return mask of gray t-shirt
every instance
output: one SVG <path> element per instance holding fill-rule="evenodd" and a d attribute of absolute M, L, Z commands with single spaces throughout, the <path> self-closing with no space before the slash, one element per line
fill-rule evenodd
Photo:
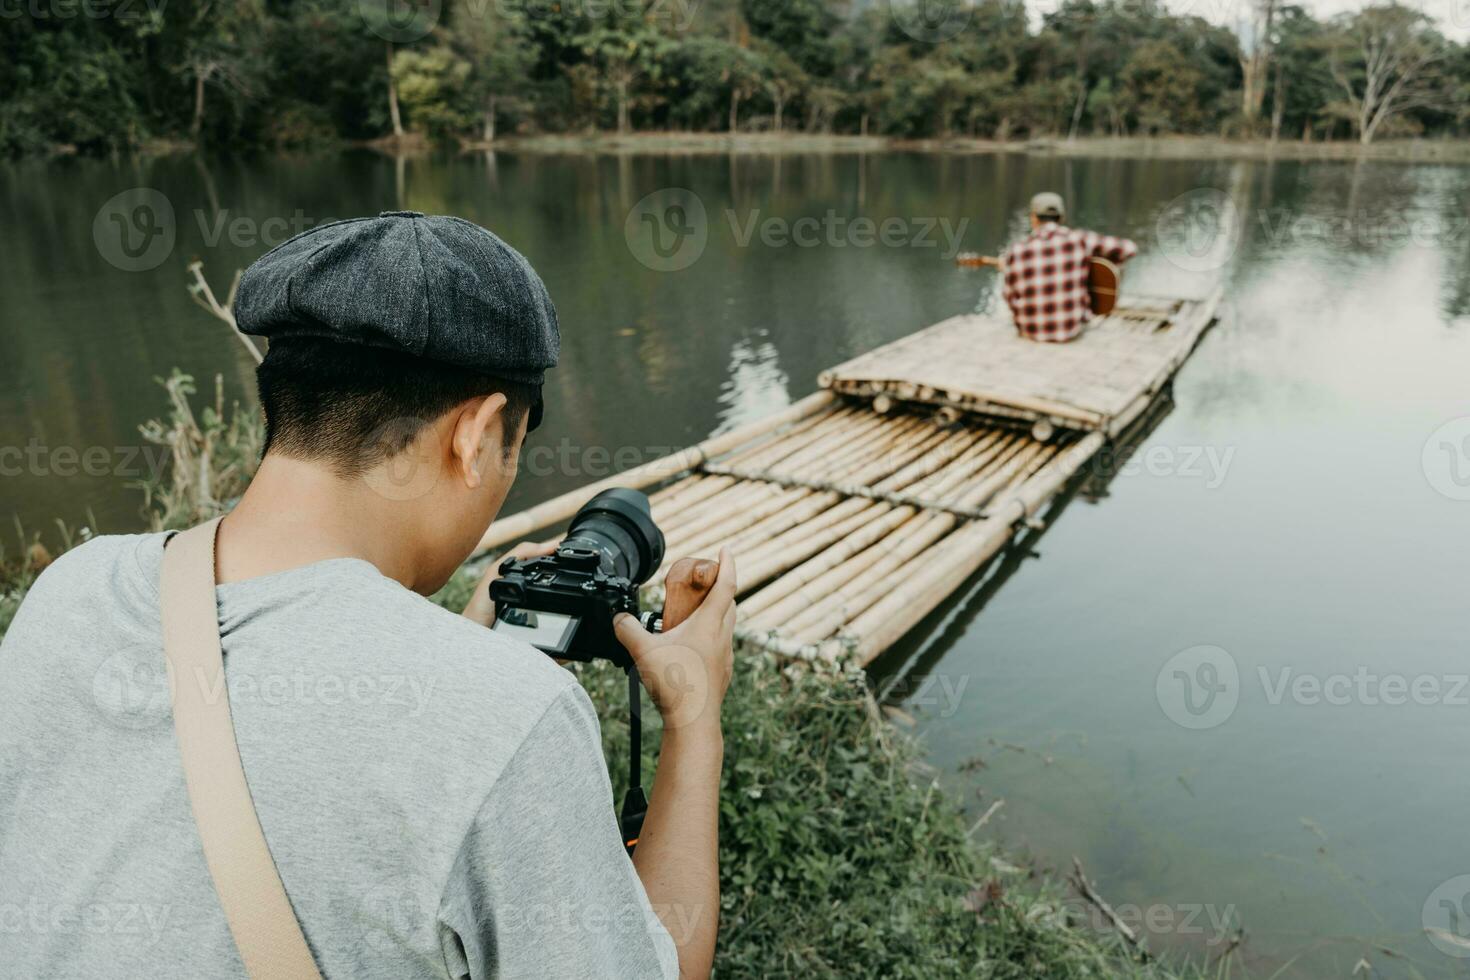
<path fill-rule="evenodd" d="M 428 602 L 357 559 L 336 559 L 217 588 L 230 705 L 244 767 L 266 839 L 321 972 L 329 977 L 458 977 L 615 978 L 677 977 L 677 954 L 621 845 L 595 713 L 575 677 L 532 648 L 493 633 Z M 20 977 L 241 977 L 245 976 L 206 867 L 185 789 L 166 687 L 157 592 L 164 534 L 101 537 L 66 554 L 36 581 L 0 647 L 0 975 Z"/>

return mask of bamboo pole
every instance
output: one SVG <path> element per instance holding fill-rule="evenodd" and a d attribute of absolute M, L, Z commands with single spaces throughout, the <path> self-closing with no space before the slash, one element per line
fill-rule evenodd
<path fill-rule="evenodd" d="M 804 498 L 794 505 L 755 524 L 731 537 L 729 541 L 730 547 L 753 559 L 771 542 L 779 539 L 787 532 L 810 520 L 819 519 L 842 499 L 838 495 L 830 493 L 818 493 Z"/>
<path fill-rule="evenodd" d="M 651 504 L 657 506 L 667 501 L 675 499 L 681 494 L 690 490 L 699 484 L 713 478 L 700 473 L 693 473 L 673 482 L 649 495 Z"/>
<path fill-rule="evenodd" d="M 866 550 L 871 553 L 845 557 L 846 552 L 833 548 L 802 566 L 805 578 L 818 569 L 823 573 L 798 590 L 799 600 L 789 596 L 762 616 L 758 624 L 777 628 L 778 617 L 793 616 L 792 620 L 779 629 L 796 643 L 807 643 L 822 639 L 847 621 L 851 609 L 861 609 L 881 599 L 887 587 L 884 579 L 899 566 L 947 534 L 961 522 L 955 512 L 939 512 L 905 524 L 892 537 L 873 544 Z M 1043 447 L 1017 439 L 1019 450 L 991 462 L 998 467 L 992 476 L 968 488 L 956 502 L 958 510 L 976 508 L 993 494 L 997 485 L 1008 482 L 1007 476 L 1029 471 Z"/>
<path fill-rule="evenodd" d="M 800 420 L 832 403 L 834 396 L 830 391 L 820 391 L 801 400 L 784 410 L 673 454 L 564 494 L 529 509 L 497 521 L 483 535 L 476 550 L 481 552 L 502 546 L 541 528 L 569 519 L 578 509 L 599 492 L 614 487 L 642 488 L 685 472 L 712 458 L 781 427 Z"/>
<path fill-rule="evenodd" d="M 829 590 L 827 595 L 812 603 L 782 628 L 782 632 L 800 643 L 812 643 L 827 637 L 852 618 L 852 610 L 866 608 L 882 598 L 894 586 L 897 570 L 925 552 L 959 523 L 951 516 L 940 514 L 919 517 L 907 523 L 893 539 L 870 548 L 829 572 L 824 581 L 813 583 L 812 592 Z"/>
<path fill-rule="evenodd" d="M 840 419 L 858 414 L 858 409 L 835 402 L 825 410 L 817 412 L 795 423 L 776 434 L 770 435 L 733 450 L 724 457 L 727 461 L 736 460 L 758 460 L 787 446 L 795 446 L 803 444 L 813 436 L 813 431 Z"/>
<path fill-rule="evenodd" d="M 676 513 L 666 515 L 661 527 L 670 540 L 687 540 L 713 522 L 723 521 L 730 511 L 782 492 L 782 486 L 774 482 L 757 483 L 752 481 L 760 478 L 745 473 L 727 474 L 720 472 L 720 476 L 735 481 L 720 492 L 709 496 Z M 843 451 L 843 447 L 863 437 L 873 423 L 869 416 L 845 424 L 831 433 L 827 442 L 818 441 L 782 456 L 794 466 L 808 465 L 815 459 Z"/>
<path fill-rule="evenodd" d="M 873 542 L 884 532 L 876 529 L 894 526 L 886 514 L 893 509 L 889 499 L 875 506 L 865 506 L 856 499 L 851 499 L 825 513 L 823 527 L 811 529 L 818 532 L 840 521 L 838 526 L 820 537 L 814 554 L 807 535 L 799 535 L 789 546 L 807 543 L 808 547 L 786 554 L 811 554 L 793 567 L 788 565 L 783 576 L 742 603 L 742 610 L 751 616 L 777 602 L 853 554 L 855 544 L 859 549 Z M 971 467 L 981 466 L 986 451 L 996 439 L 997 434 L 981 431 L 967 447 L 948 461 L 958 470 L 945 478 L 955 482 L 964 478 Z M 930 473 L 932 460 L 925 458 L 894 474 L 894 485 L 909 486 L 908 477 L 918 477 L 911 486 L 922 487 L 932 482 L 930 478 L 944 469 Z M 763 554 L 750 556 L 756 561 L 769 556 Z M 915 508 L 909 505 L 904 516 L 912 514 Z M 759 564 L 756 571 L 764 573 L 767 569 Z"/>
<path fill-rule="evenodd" d="M 852 531 L 855 522 L 860 522 L 863 514 L 875 518 L 888 508 L 886 503 L 876 505 L 883 510 L 874 510 L 875 505 L 864 498 L 852 498 L 841 503 L 827 512 L 815 533 L 801 533 L 788 540 L 774 541 L 746 556 L 742 571 L 742 585 L 756 585 L 789 571 L 831 547 Z M 1006 457 L 1003 452 L 1013 444 L 1002 442 L 980 453 L 968 463 L 966 469 L 979 468 L 981 476 L 1000 464 Z M 784 586 L 784 576 L 765 588 L 776 589 L 776 594 L 762 601 L 770 601 L 784 596 L 783 588 L 795 588 L 799 582 Z M 946 479 L 962 480 L 967 474 L 961 471 Z"/>
<path fill-rule="evenodd" d="M 1098 413 L 1049 399 L 1012 392 L 975 390 L 935 392 L 933 398 L 921 400 L 926 404 L 954 407 L 964 411 L 1011 416 L 1032 419 L 1038 416 L 1048 417 L 1067 427 L 1095 428 L 1103 420 Z M 829 388 L 841 393 L 874 400 L 874 412 L 883 412 L 879 405 L 881 400 L 891 407 L 895 398 L 899 397 L 894 390 L 895 383 L 889 379 L 846 376 L 835 378 Z"/>
<path fill-rule="evenodd" d="M 867 422 L 871 414 L 849 406 L 842 406 L 817 417 L 811 426 L 797 425 L 760 444 L 727 454 L 724 458 L 724 462 L 740 461 L 741 465 L 768 466 L 813 444 L 818 443 L 856 424 Z"/>
<path fill-rule="evenodd" d="M 922 420 L 910 418 L 895 420 L 884 420 L 887 424 L 854 451 L 820 460 L 807 474 L 810 479 L 818 482 L 838 480 L 857 472 L 866 470 L 882 463 L 896 453 L 901 452 L 917 438 L 923 438 L 925 426 Z M 775 478 L 801 477 L 800 473 L 790 473 L 788 467 L 783 466 L 769 474 Z"/>
<path fill-rule="evenodd" d="M 736 507 L 712 514 L 708 520 L 687 534 L 668 540 L 666 551 L 671 554 L 680 550 L 697 553 L 716 548 L 730 536 L 797 503 L 813 492 L 805 489 L 771 491 L 769 485 L 754 485 L 749 495 Z"/>
<path fill-rule="evenodd" d="M 1013 529 L 1010 522 L 998 518 L 971 524 L 949 538 L 944 547 L 911 562 L 895 578 L 897 584 L 882 599 L 849 623 L 843 631 L 855 640 L 854 655 L 864 666 L 921 620 L 1010 540 Z"/>
<path fill-rule="evenodd" d="M 674 533 L 668 550 L 670 555 L 688 553 L 696 555 L 711 553 L 722 543 L 728 543 L 740 553 L 747 547 L 761 551 L 761 535 L 769 539 L 792 527 L 798 520 L 810 517 L 837 502 L 838 495 L 830 492 L 814 493 L 808 490 L 809 498 L 799 495 L 780 498 L 788 505 L 802 504 L 798 511 L 763 506 L 761 496 L 740 499 L 735 501 L 745 512 L 712 525 L 713 518 L 705 518 L 699 528 L 682 528 Z M 920 452 L 933 441 L 948 438 L 945 433 L 935 432 L 924 441 L 905 450 L 896 459 L 901 460 Z M 880 460 L 861 472 L 883 472 L 892 461 Z M 741 582 L 752 585 L 759 580 L 743 572 Z M 738 535 L 734 540 L 724 540 L 728 535 Z"/>
<path fill-rule="evenodd" d="M 700 501 L 720 492 L 735 484 L 734 478 L 714 476 L 699 476 L 695 482 L 684 487 L 678 494 L 651 502 L 656 515 L 665 515 L 676 514 Z"/>
<path fill-rule="evenodd" d="M 752 584 L 763 581 L 773 575 L 786 572 L 742 603 L 742 609 L 754 615 L 841 561 L 841 551 L 830 551 L 830 546 L 844 539 L 870 520 L 877 520 L 892 507 L 886 502 L 874 504 L 854 497 L 833 507 L 814 520 L 803 523 L 797 534 L 767 542 L 766 548 L 750 555 Z M 1000 433 L 991 432 L 985 435 L 951 463 L 949 467 L 912 485 L 925 496 L 944 497 L 953 486 L 986 470 L 987 466 L 1007 445 Z M 899 480 L 890 485 L 906 486 Z"/>
<path fill-rule="evenodd" d="M 803 494 L 793 495 L 775 488 L 779 483 L 755 483 L 763 489 L 739 495 L 724 494 L 714 499 L 719 505 L 719 514 L 709 510 L 699 521 L 675 526 L 670 535 L 669 553 L 689 551 L 699 554 L 713 550 L 724 536 L 740 533 L 742 542 L 751 540 L 754 530 L 763 530 L 769 535 L 782 532 L 792 526 L 793 521 L 760 504 L 776 495 L 793 506 L 811 494 L 815 503 L 800 510 L 804 517 L 813 516 L 836 502 L 836 495 L 818 488 L 805 489 Z M 934 439 L 945 438 L 940 432 L 931 433 L 926 439 L 903 450 L 891 450 L 888 444 L 904 435 L 912 426 L 902 423 L 883 436 L 864 435 L 868 447 L 832 467 L 837 472 L 858 479 L 869 479 L 916 453 L 921 453 Z M 773 479 L 769 476 L 751 472 L 750 480 Z M 877 457 L 855 472 L 851 467 Z M 724 517 L 732 510 L 741 511 L 742 516 Z M 766 519 L 778 526 L 768 527 L 760 524 Z M 803 489 L 800 482 L 794 488 Z M 747 576 L 747 582 L 755 582 Z"/>
<path fill-rule="evenodd" d="M 734 633 L 736 638 L 745 643 L 761 648 L 787 660 L 800 661 L 816 661 L 835 662 L 843 651 L 842 643 L 835 641 L 819 646 L 815 645 L 801 645 L 770 631 L 757 630 L 737 623 Z"/>
<path fill-rule="evenodd" d="M 865 666 L 911 628 L 995 554 L 1011 538 L 1015 522 L 1034 513 L 1048 499 L 1105 443 L 1105 435 L 1096 431 L 1053 459 L 1048 467 L 1013 496 L 998 503 L 996 517 L 969 525 L 946 539 L 944 553 L 851 622 L 843 631 L 849 634 L 855 658 Z"/>
<path fill-rule="evenodd" d="M 1007 484 L 1017 471 L 1043 448 L 1038 444 L 1019 439 L 994 460 L 978 483 L 965 488 L 957 495 L 959 499 L 970 503 L 972 507 L 983 508 L 988 500 Z"/>
<path fill-rule="evenodd" d="M 865 482 L 886 470 L 889 466 L 903 461 L 923 452 L 933 441 L 947 438 L 945 433 L 935 433 L 923 442 L 903 451 L 892 460 L 879 461 L 860 473 L 858 477 Z M 854 510 L 866 507 L 866 503 L 849 504 L 845 501 L 838 505 L 839 510 L 828 518 L 819 522 L 815 527 L 825 527 L 832 522 L 845 517 Z M 817 503 L 816 509 L 823 509 L 836 503 L 841 495 L 839 491 L 823 491 L 813 498 Z M 771 538 L 794 525 L 794 521 L 773 519 L 774 526 L 759 529 L 769 531 Z M 757 553 L 748 556 L 752 561 L 764 558 L 773 541 L 769 540 L 761 545 L 755 545 L 752 549 Z M 752 585 L 764 579 L 765 575 L 752 573 L 743 576 L 743 582 Z M 793 554 L 782 560 L 793 564 L 802 560 L 803 554 Z M 756 565 L 756 571 L 762 573 L 766 572 L 765 565 Z M 773 574 L 791 565 L 785 564 L 774 569 Z M 828 544 L 832 535 L 829 531 L 824 537 Z M 812 513 L 808 511 L 804 517 L 811 517 Z M 804 537 L 806 528 L 798 537 Z M 742 543 L 751 544 L 748 538 Z M 818 549 L 827 545 L 819 543 Z"/>
<path fill-rule="evenodd" d="M 826 546 L 822 541 L 838 540 L 869 519 L 877 509 L 888 509 L 891 505 L 860 499 L 841 500 L 833 493 L 830 506 L 816 514 L 807 514 L 800 521 L 792 523 L 748 553 L 749 573 L 742 567 L 742 586 L 760 582 L 791 567 L 783 564 L 791 555 L 816 553 Z M 803 559 L 795 558 L 793 565 Z"/>
<path fill-rule="evenodd" d="M 815 491 L 834 492 L 843 496 L 884 502 L 921 509 L 955 509 L 951 505 L 919 493 L 882 490 L 862 482 L 832 482 L 800 479 L 802 480 L 781 480 L 782 486 L 803 487 Z M 967 448 L 965 439 L 953 444 L 934 447 L 934 452 L 923 453 L 920 459 L 906 465 L 893 475 L 901 485 L 906 485 L 938 471 Z M 961 512 L 960 516 L 977 518 L 984 515 L 979 512 Z"/>
<path fill-rule="evenodd" d="M 880 599 L 887 589 L 886 576 L 946 535 L 961 522 L 954 513 L 940 512 L 906 524 L 896 535 L 867 550 L 873 554 L 857 556 L 827 573 L 807 590 L 811 607 L 782 630 L 799 642 L 811 642 L 822 639 L 849 619 L 849 610 L 865 608 Z M 987 480 L 963 493 L 958 502 L 965 509 L 977 507 L 992 493 Z M 1032 446 L 1026 446 L 1003 465 L 1002 472 L 1018 469 L 1024 472 L 1029 463 L 1021 461 L 1035 456 Z M 866 571 L 866 578 L 857 578 Z"/>
<path fill-rule="evenodd" d="M 802 611 L 827 598 L 841 578 L 862 566 L 849 564 L 865 552 L 876 552 L 889 545 L 889 539 L 900 534 L 896 529 L 905 525 L 917 511 L 910 507 L 891 508 L 874 520 L 866 521 L 863 527 L 855 533 L 846 535 L 830 547 L 783 575 L 780 581 L 784 595 L 777 601 L 768 601 L 759 608 L 743 610 L 751 626 L 779 628 L 788 633 L 793 632 L 795 619 Z"/>
<path fill-rule="evenodd" d="M 786 486 L 804 486 L 821 491 L 835 491 L 850 497 L 882 498 L 885 492 L 868 484 L 874 480 L 902 479 L 906 482 L 935 471 L 968 448 L 979 438 L 979 433 L 962 432 L 948 433 L 943 429 L 937 429 L 917 443 L 895 448 L 890 445 L 878 447 L 863 460 L 873 464 L 856 473 L 851 472 L 851 466 L 837 468 L 846 472 L 818 472 L 805 476 L 789 476 L 782 473 L 756 472 L 724 466 L 711 467 L 711 472 L 746 480 L 767 480 Z"/>

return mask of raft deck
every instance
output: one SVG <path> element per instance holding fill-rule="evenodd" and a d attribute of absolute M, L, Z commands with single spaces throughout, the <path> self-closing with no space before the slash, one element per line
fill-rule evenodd
<path fill-rule="evenodd" d="M 1127 298 L 1077 340 L 1060 346 L 1021 340 L 1005 320 L 983 316 L 953 318 L 828 370 L 819 379 L 824 389 L 779 414 L 496 522 L 480 544 L 494 549 L 569 517 L 593 495 L 610 486 L 652 487 L 653 516 L 666 535 L 668 560 L 644 595 L 656 604 L 667 564 L 686 555 L 714 558 L 723 545 L 736 554 L 740 589 L 737 635 L 745 641 L 791 658 L 832 660 L 849 655 L 865 666 L 927 615 L 1008 543 L 1111 438 L 1137 419 L 1164 388 L 1213 320 L 1221 297 L 1219 291 L 1204 299 Z"/>

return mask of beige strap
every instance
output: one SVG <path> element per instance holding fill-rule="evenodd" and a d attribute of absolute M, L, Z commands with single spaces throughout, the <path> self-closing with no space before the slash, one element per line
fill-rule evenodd
<path fill-rule="evenodd" d="M 174 722 L 192 809 L 213 883 L 247 973 L 254 980 L 311 980 L 320 976 L 281 881 L 259 823 L 239 755 L 226 692 L 216 604 L 214 554 L 219 518 L 172 537 L 164 552 L 160 586 L 165 659 L 168 663 Z"/>

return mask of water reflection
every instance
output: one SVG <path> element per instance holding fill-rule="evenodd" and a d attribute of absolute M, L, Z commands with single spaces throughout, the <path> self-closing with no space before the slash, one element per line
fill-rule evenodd
<path fill-rule="evenodd" d="M 714 434 L 722 433 L 776 412 L 790 404 L 792 400 L 787 392 L 788 378 L 779 365 L 779 354 L 776 346 L 767 340 L 756 343 L 742 340 L 732 348 L 728 377 L 720 386 L 719 400 L 721 420 Z"/>

